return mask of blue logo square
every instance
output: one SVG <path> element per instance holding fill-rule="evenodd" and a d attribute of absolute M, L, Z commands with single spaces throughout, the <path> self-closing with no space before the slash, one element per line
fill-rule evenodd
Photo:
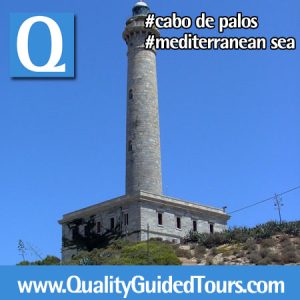
<path fill-rule="evenodd" d="M 74 78 L 75 74 L 74 27 L 74 14 L 69 13 L 53 14 L 21 13 L 15 13 L 10 15 L 10 76 L 14 78 Z"/>

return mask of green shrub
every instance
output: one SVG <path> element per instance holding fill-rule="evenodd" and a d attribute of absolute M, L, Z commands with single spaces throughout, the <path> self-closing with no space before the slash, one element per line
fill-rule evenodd
<path fill-rule="evenodd" d="M 267 258 L 270 254 L 271 253 L 269 249 L 267 248 L 263 248 L 259 251 L 259 255 L 263 258 Z"/>
<path fill-rule="evenodd" d="M 232 254 L 235 255 L 239 254 L 240 252 L 240 250 L 236 248 L 234 250 L 233 248 Z"/>
<path fill-rule="evenodd" d="M 95 249 L 90 252 L 81 252 L 74 258 L 70 264 L 79 265 L 77 264 L 90 265 L 180 265 L 180 262 L 175 253 L 171 245 L 157 241 L 149 241 L 149 252 L 148 249 L 147 242 L 136 243 L 122 242 L 112 245 L 104 249 Z"/>
<path fill-rule="evenodd" d="M 286 234 L 294 236 L 300 236 L 300 221 L 294 222 L 284 222 L 280 223 L 272 221 L 267 223 L 255 226 L 254 228 L 238 227 L 232 228 L 220 233 L 209 234 L 207 233 L 201 233 L 190 231 L 186 237 L 184 238 L 184 242 L 187 243 L 192 242 L 210 248 L 216 247 L 224 244 L 237 243 L 245 243 L 249 239 L 261 240 L 270 238 L 274 235 L 279 234 Z"/>
<path fill-rule="evenodd" d="M 268 265 L 272 264 L 272 260 L 268 257 L 265 257 L 263 258 L 257 262 L 257 265 Z"/>
<path fill-rule="evenodd" d="M 210 252 L 211 255 L 215 256 L 219 254 L 218 249 L 215 247 L 213 247 Z"/>
<path fill-rule="evenodd" d="M 258 264 L 258 262 L 260 262 L 262 258 L 259 253 L 255 251 L 256 252 L 253 252 L 248 255 L 248 260 L 249 258 L 250 263 L 254 264 Z"/>
<path fill-rule="evenodd" d="M 60 259 L 54 256 L 47 256 L 45 259 L 32 262 L 24 261 L 17 264 L 19 266 L 44 266 L 55 265 L 59 265 L 61 264 Z"/>
<path fill-rule="evenodd" d="M 248 253 L 252 253 L 250 252 L 257 250 L 257 244 L 255 239 L 251 238 L 250 238 L 245 242 L 244 247 L 243 249 L 248 251 Z"/>
<path fill-rule="evenodd" d="M 189 234 L 185 239 L 185 242 L 192 242 L 190 241 L 196 242 L 200 245 L 202 245 L 206 247 L 207 248 L 212 248 L 217 246 L 222 245 L 228 242 L 228 237 L 225 232 L 223 233 L 216 233 L 212 234 L 204 233 L 201 234 L 201 233 L 190 232 L 190 236 Z"/>
<path fill-rule="evenodd" d="M 28 261 L 23 261 L 19 263 L 18 262 L 17 266 L 29 266 L 32 264 Z"/>
<path fill-rule="evenodd" d="M 281 255 L 279 253 L 271 252 L 269 255 L 270 261 L 271 259 L 272 263 L 277 264 L 281 264 Z"/>
<path fill-rule="evenodd" d="M 276 245 L 276 241 L 274 239 L 270 238 L 269 239 L 265 239 L 261 241 L 261 246 L 265 248 L 270 248 L 275 246 Z"/>
<path fill-rule="evenodd" d="M 286 252 L 283 252 L 281 256 L 281 260 L 283 264 L 295 263 L 299 262 L 299 258 L 296 253 L 295 249 L 292 249 Z"/>

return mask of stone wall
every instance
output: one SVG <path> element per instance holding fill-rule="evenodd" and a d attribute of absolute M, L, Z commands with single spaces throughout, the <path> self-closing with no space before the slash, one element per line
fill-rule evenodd
<path fill-rule="evenodd" d="M 185 237 L 189 231 L 193 229 L 193 221 L 197 221 L 197 231 L 203 233 L 210 233 L 210 226 L 212 223 L 215 232 L 219 232 L 224 231 L 227 227 L 225 219 L 219 218 L 213 214 L 203 212 L 203 213 L 193 211 L 188 208 L 177 208 L 169 206 L 161 205 L 154 203 L 141 203 L 141 220 L 142 240 L 147 240 L 147 226 L 149 225 L 150 238 L 160 237 L 166 240 L 179 242 L 179 239 Z M 158 213 L 162 213 L 163 217 L 163 225 L 158 225 Z M 181 228 L 177 228 L 177 217 L 180 217 Z"/>
<path fill-rule="evenodd" d="M 197 222 L 197 231 L 209 233 L 211 229 L 210 226 L 213 225 L 214 232 L 219 232 L 226 229 L 229 216 L 220 209 L 205 206 L 195 203 L 182 200 L 140 191 L 137 195 L 131 196 L 124 196 L 95 205 L 66 215 L 60 222 L 62 225 L 62 234 L 64 239 L 72 240 L 72 231 L 69 224 L 73 224 L 77 219 L 83 219 L 87 222 L 94 215 L 95 226 L 93 230 L 96 232 L 97 226 L 97 222 L 101 222 L 101 231 L 99 236 L 110 230 L 110 219 L 114 218 L 116 226 L 122 219 L 121 235 L 122 237 L 134 242 L 147 240 L 147 238 L 160 238 L 174 242 L 178 242 L 187 235 L 189 231 L 193 229 L 193 221 Z M 71 259 L 73 255 L 77 255 L 77 248 L 73 247 L 66 247 L 62 249 L 62 258 L 65 262 Z M 158 225 L 158 213 L 161 213 L 163 217 L 163 225 Z M 128 226 L 124 226 L 124 214 L 128 214 Z M 78 227 L 80 234 L 84 236 L 84 224 Z M 177 217 L 180 218 L 181 228 L 177 228 Z"/>

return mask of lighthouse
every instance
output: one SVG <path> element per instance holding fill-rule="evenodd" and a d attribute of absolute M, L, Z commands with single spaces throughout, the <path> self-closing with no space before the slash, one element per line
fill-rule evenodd
<path fill-rule="evenodd" d="M 127 54 L 128 58 L 127 89 L 127 113 L 126 136 L 126 194 L 133 194 L 140 191 L 144 191 L 156 194 L 162 194 L 161 154 L 160 145 L 160 134 L 158 104 L 157 71 L 156 70 L 156 52 L 155 48 L 147 50 L 144 45 L 146 39 L 149 34 L 159 35 L 157 28 L 145 29 L 144 24 L 145 19 L 150 10 L 148 6 L 145 2 L 137 2 L 133 8 L 133 13 L 126 23 L 126 27 L 123 36 L 128 48 Z"/>
<path fill-rule="evenodd" d="M 229 217 L 223 209 L 202 205 L 198 202 L 191 202 L 163 195 L 162 182 L 159 114 L 156 63 L 156 49 L 145 49 L 145 41 L 149 34 L 159 36 L 159 31 L 154 27 L 149 29 L 144 26 L 145 19 L 150 10 L 149 6 L 144 2 L 139 1 L 135 4 L 132 10 L 132 16 L 127 20 L 123 34 L 123 38 L 127 45 L 127 55 L 128 63 L 126 101 L 127 105 L 126 132 L 126 190 L 125 195 L 65 214 L 59 222 L 62 226 L 62 261 L 68 262 L 81 251 L 88 251 L 102 247 L 108 240 L 124 238 L 134 242 L 144 241 L 153 238 L 158 238 L 172 242 L 178 243 L 191 231 L 205 233 L 220 232 L 226 230 Z"/>

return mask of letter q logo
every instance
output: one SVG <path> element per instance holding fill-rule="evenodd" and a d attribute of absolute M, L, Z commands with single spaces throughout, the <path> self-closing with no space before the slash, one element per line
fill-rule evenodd
<path fill-rule="evenodd" d="M 19 78 L 34 77 L 63 77 L 74 78 L 74 14 L 43 14 L 39 15 L 35 14 L 12 14 L 10 28 L 10 48 L 11 52 L 10 63 L 10 69 L 11 77 Z"/>

